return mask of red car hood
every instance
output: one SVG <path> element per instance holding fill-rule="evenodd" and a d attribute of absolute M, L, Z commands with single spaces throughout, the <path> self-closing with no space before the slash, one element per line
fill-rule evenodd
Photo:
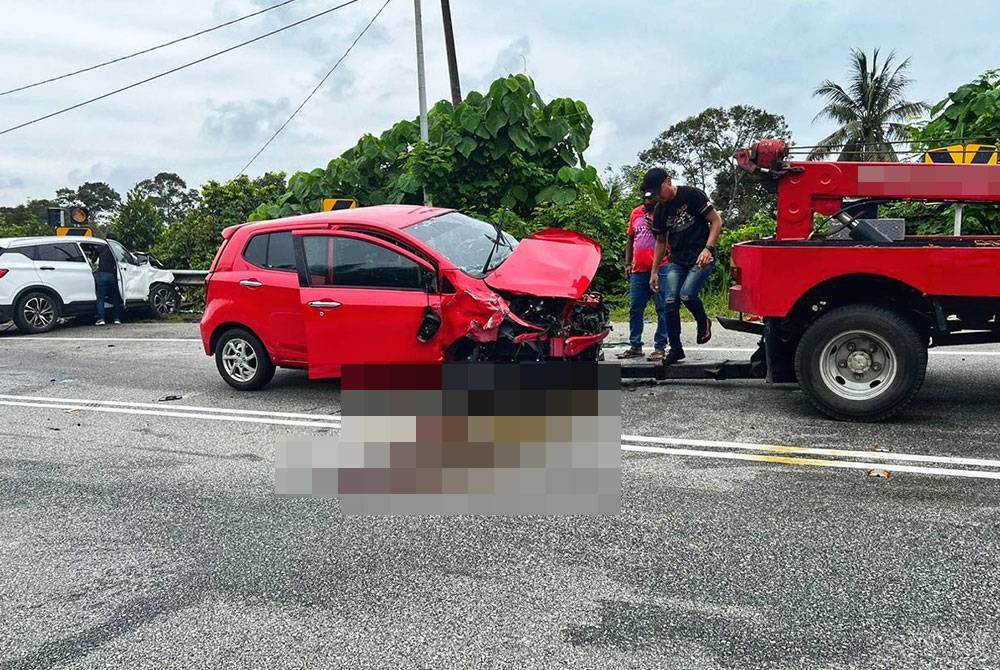
<path fill-rule="evenodd" d="M 542 297 L 553 297 L 579 299 L 586 291 L 596 273 L 601 257 L 601 247 L 596 241 L 576 232 L 560 229 L 547 229 L 523 239 L 508 258 L 494 271 L 484 278 L 485 283 L 494 290 Z"/>

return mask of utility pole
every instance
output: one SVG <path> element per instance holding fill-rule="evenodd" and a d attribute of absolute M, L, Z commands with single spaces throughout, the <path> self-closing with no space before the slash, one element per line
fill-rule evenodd
<path fill-rule="evenodd" d="M 427 142 L 429 138 L 427 114 L 426 89 L 424 66 L 424 56 L 422 32 L 421 0 L 414 0 L 416 40 L 416 49 L 418 84 L 420 123 L 420 136 L 422 141 Z M 431 203 L 425 188 L 423 192 L 425 206 L 430 206 Z"/>
<path fill-rule="evenodd" d="M 449 72 L 451 90 L 453 105 L 457 107 L 462 102 L 462 98 L 458 70 L 453 28 L 452 23 L 449 0 L 441 0 L 442 14 Z"/>

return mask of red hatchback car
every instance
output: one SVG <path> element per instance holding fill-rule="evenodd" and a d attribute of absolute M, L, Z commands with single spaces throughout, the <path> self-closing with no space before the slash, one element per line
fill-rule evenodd
<path fill-rule="evenodd" d="M 276 367 L 307 368 L 310 378 L 339 377 L 343 364 L 431 363 L 455 360 L 508 361 L 550 359 L 598 359 L 601 343 L 609 332 L 609 313 L 601 296 L 586 293 L 602 256 L 599 244 L 579 233 L 551 228 L 519 241 L 492 225 L 450 209 L 389 205 L 335 211 L 228 227 L 205 283 L 206 309 L 200 327 L 206 354 L 215 356 L 222 379 L 239 390 L 256 390 L 270 382 Z"/>

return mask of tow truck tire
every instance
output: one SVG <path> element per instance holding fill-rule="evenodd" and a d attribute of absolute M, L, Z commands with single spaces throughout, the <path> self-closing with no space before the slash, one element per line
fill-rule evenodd
<path fill-rule="evenodd" d="M 231 328 L 221 335 L 216 345 L 215 356 L 218 370 L 223 379 L 232 387 L 242 391 L 255 391 L 265 386 L 274 377 L 275 367 L 263 343 L 251 332 L 242 328 Z"/>
<path fill-rule="evenodd" d="M 902 410 L 918 392 L 925 378 L 927 359 L 927 346 L 913 326 L 897 312 L 875 305 L 850 305 L 831 310 L 811 324 L 799 341 L 795 357 L 795 368 L 800 387 L 816 408 L 829 417 L 844 421 L 878 422 L 887 419 Z"/>

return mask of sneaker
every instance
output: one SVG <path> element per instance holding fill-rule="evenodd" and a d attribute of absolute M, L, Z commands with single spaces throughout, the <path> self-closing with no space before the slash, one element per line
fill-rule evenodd
<path fill-rule="evenodd" d="M 102 326 L 106 325 L 104 320 L 102 319 L 100 319 L 96 321 L 94 325 L 97 326 Z"/>
<path fill-rule="evenodd" d="M 120 325 L 122 323 L 120 319 L 116 319 L 112 322 L 116 325 Z"/>
<path fill-rule="evenodd" d="M 698 344 L 704 344 L 711 340 L 712 334 L 711 319 L 707 319 L 703 324 L 698 324 L 698 334 L 696 340 Z"/>
<path fill-rule="evenodd" d="M 663 360 L 664 364 L 672 364 L 678 362 L 682 360 L 686 357 L 683 350 L 671 348 L 664 358 Z"/>

